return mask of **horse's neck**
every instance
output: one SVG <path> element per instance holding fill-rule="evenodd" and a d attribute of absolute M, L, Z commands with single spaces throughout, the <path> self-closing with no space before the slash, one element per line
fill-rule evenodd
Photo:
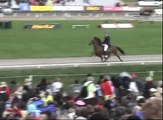
<path fill-rule="evenodd" d="M 99 44 L 94 44 L 94 48 L 95 46 L 97 48 L 103 46 Z"/>
<path fill-rule="evenodd" d="M 103 48 L 103 46 L 98 44 L 94 45 L 94 50 L 98 50 L 99 48 Z"/>

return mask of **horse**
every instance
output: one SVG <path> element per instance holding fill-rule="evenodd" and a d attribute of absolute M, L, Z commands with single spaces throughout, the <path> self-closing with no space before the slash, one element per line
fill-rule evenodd
<path fill-rule="evenodd" d="M 151 16 L 154 12 L 154 9 L 152 8 L 144 8 L 142 9 L 141 9 L 139 13 L 141 17 L 142 16 L 146 16 L 145 17 Z"/>
<path fill-rule="evenodd" d="M 99 57 L 100 57 L 101 61 L 105 62 L 110 58 L 112 54 L 116 56 L 121 61 L 123 61 L 120 57 L 118 53 L 118 51 L 122 54 L 124 55 L 125 53 L 124 52 L 119 46 L 111 45 L 108 51 L 107 52 L 108 57 L 106 57 L 108 58 L 104 57 L 104 49 L 102 45 L 102 43 L 100 39 L 101 38 L 95 37 L 94 37 L 89 44 L 90 45 L 92 45 L 94 49 L 94 54 Z"/>

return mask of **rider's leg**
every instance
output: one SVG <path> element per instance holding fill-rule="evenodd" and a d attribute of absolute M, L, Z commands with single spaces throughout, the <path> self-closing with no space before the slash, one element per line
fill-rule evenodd
<path fill-rule="evenodd" d="M 108 45 L 104 44 L 104 53 L 105 57 L 108 57 L 107 53 L 108 47 Z"/>
<path fill-rule="evenodd" d="M 104 44 L 104 51 L 107 51 L 108 49 L 108 45 Z"/>

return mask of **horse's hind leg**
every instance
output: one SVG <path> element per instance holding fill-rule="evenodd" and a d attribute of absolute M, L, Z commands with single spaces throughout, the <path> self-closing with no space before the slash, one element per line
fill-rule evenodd
<path fill-rule="evenodd" d="M 113 54 L 118 57 L 118 59 L 122 62 L 123 61 L 118 54 Z"/>
<path fill-rule="evenodd" d="M 118 54 L 117 56 L 121 62 L 123 61 Z"/>

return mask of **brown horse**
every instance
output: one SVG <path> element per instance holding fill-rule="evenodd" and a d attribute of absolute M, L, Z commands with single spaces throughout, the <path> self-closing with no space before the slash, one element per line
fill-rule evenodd
<path fill-rule="evenodd" d="M 144 17 L 150 16 L 154 13 L 154 9 L 152 8 L 144 8 L 142 9 L 141 9 L 139 13 L 141 17 L 142 16 L 146 16 Z"/>
<path fill-rule="evenodd" d="M 91 39 L 91 43 L 90 41 L 89 45 L 93 45 L 94 50 L 94 54 L 99 57 L 100 57 L 101 61 L 107 61 L 109 57 L 111 57 L 112 54 L 116 56 L 117 56 L 120 61 L 123 61 L 120 57 L 118 53 L 118 51 L 124 55 L 125 54 L 123 50 L 119 47 L 117 46 L 111 45 L 107 53 L 108 53 L 108 57 L 106 59 L 104 56 L 104 48 L 103 48 L 101 40 L 97 37 L 94 37 L 92 41 Z"/>

